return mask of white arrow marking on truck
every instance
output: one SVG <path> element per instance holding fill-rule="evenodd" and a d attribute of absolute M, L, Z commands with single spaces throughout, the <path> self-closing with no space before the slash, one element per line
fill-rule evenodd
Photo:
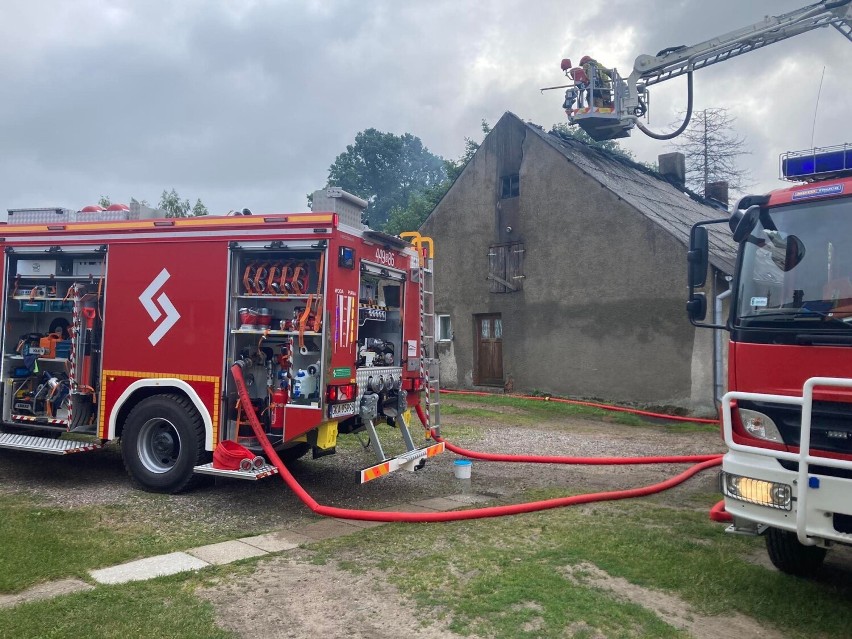
<path fill-rule="evenodd" d="M 148 338 L 154 347 L 177 322 L 181 316 L 164 291 L 157 297 L 156 301 L 165 312 L 165 319 L 159 324 Z M 157 321 L 163 314 L 155 302 L 153 297 L 171 276 L 165 267 L 140 295 L 139 299 L 153 321 Z"/>

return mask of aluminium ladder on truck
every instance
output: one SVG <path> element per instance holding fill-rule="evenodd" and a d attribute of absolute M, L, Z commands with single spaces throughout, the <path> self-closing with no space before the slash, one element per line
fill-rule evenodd
<path fill-rule="evenodd" d="M 417 250 L 419 262 L 420 288 L 421 344 L 420 351 L 420 368 L 421 376 L 424 380 L 424 401 L 427 431 L 440 437 L 440 398 L 439 365 L 436 349 L 436 318 L 434 306 L 434 272 L 433 268 L 434 246 L 432 239 L 414 231 L 400 234 L 402 238 L 409 239 Z"/>
<path fill-rule="evenodd" d="M 424 372 L 425 388 L 425 412 L 428 430 L 440 437 L 440 405 L 439 362 L 436 350 L 436 317 L 434 309 L 434 279 L 432 247 L 430 242 L 427 256 L 426 249 L 422 257 L 421 279 L 421 363 Z"/>

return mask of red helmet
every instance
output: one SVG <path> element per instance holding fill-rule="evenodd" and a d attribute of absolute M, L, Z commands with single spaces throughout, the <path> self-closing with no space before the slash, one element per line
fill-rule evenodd
<path fill-rule="evenodd" d="M 578 67 L 570 70 L 570 76 L 575 82 L 583 84 L 589 84 L 589 79 L 586 73 L 583 69 Z"/>
<path fill-rule="evenodd" d="M 561 70 L 566 71 L 572 67 L 572 63 L 571 60 L 566 58 L 567 59 L 562 59 L 561 64 Z"/>
<path fill-rule="evenodd" d="M 594 59 L 590 56 L 586 55 L 580 59 L 580 64 L 581 66 L 593 60 Z"/>

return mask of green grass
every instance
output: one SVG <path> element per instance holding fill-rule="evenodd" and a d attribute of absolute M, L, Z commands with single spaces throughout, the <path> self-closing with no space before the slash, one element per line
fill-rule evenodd
<path fill-rule="evenodd" d="M 89 569 L 113 565 L 137 558 L 155 555 L 228 539 L 245 534 L 244 530 L 224 530 L 214 524 L 203 526 L 170 515 L 168 496 L 140 494 L 138 498 L 144 502 L 143 507 L 133 504 L 84 507 L 72 509 L 43 504 L 33 498 L 0 495 L 0 592 L 5 593 L 17 592 L 42 581 L 71 577 L 85 578 Z M 140 512 L 148 513 L 145 520 L 140 520 Z"/>
<path fill-rule="evenodd" d="M 198 578 L 190 576 L 177 576 L 146 582 L 140 582 L 117 586 L 100 586 L 94 590 L 60 597 L 46 601 L 23 604 L 11 609 L 0 609 L 0 637 L 37 637 L 41 639 L 77 639 L 81 638 L 128 639 L 163 639 L 170 638 L 193 639 L 226 639 L 234 635 L 215 627 L 212 606 L 193 595 Z"/>
<path fill-rule="evenodd" d="M 441 396 L 441 404 L 442 415 L 458 416 L 475 419 L 488 419 L 510 424 L 523 425 L 538 424 L 542 419 L 555 420 L 561 417 L 575 417 L 592 419 L 633 426 L 664 428 L 668 432 L 718 432 L 718 425 L 693 422 L 675 421 L 655 421 L 630 413 L 606 410 L 588 406 L 499 395 L 480 396 L 476 395 L 455 395 L 451 393 L 446 393 Z M 501 413 L 498 407 L 509 407 L 522 411 L 517 413 Z M 476 404 L 478 408 L 472 408 L 468 404 Z"/>
<path fill-rule="evenodd" d="M 420 619 L 445 618 L 454 632 L 499 638 L 534 637 L 687 637 L 648 610 L 595 587 L 575 569 L 584 562 L 643 587 L 677 594 L 700 614 L 727 615 L 737 611 L 792 637 L 848 637 L 852 622 L 852 578 L 841 576 L 833 582 L 801 580 L 768 570 L 751 559 L 764 553 L 762 540 L 723 534 L 723 526 L 708 521 L 707 509 L 719 496 L 696 491 L 680 495 L 674 507 L 666 493 L 648 499 L 588 505 L 511 517 L 437 524 L 395 524 L 359 531 L 357 535 L 310 544 L 313 564 L 330 563 L 358 575 L 372 569 L 390 581 L 418 608 Z M 140 493 L 126 504 L 72 508 L 48 506 L 30 497 L 0 496 L 0 592 L 16 592 L 38 582 L 71 576 L 85 577 L 88 569 L 245 535 L 252 531 L 224 529 L 172 516 L 173 497 Z M 0 610 L 0 637 L 230 637 L 214 625 L 211 607 L 193 593 L 204 580 L 252 569 L 250 563 L 206 570 L 200 575 L 184 575 L 119 586 L 98 586 L 94 590 Z M 492 423 L 524 424 L 558 420 L 560 416 L 586 417 L 686 434 L 716 427 L 678 423 L 661 427 L 630 415 L 568 405 L 507 397 L 443 397 L 442 411 L 465 422 L 452 430 L 473 437 Z M 511 496 L 512 503 L 564 496 L 564 490 L 546 489 Z M 412 431 L 418 441 L 423 438 L 413 424 Z"/>
<path fill-rule="evenodd" d="M 359 564 L 359 569 L 372 568 L 383 572 L 405 593 L 420 604 L 425 617 L 450 613 L 452 631 L 498 637 L 562 637 L 566 627 L 589 627 L 589 637 L 597 630 L 609 637 L 667 637 L 682 636 L 647 611 L 617 599 L 610 593 L 572 582 L 565 574 L 565 567 L 589 561 L 608 573 L 645 587 L 676 593 L 702 614 L 725 615 L 735 610 L 795 637 L 847 637 L 852 620 L 852 583 L 840 586 L 802 580 L 768 570 L 749 561 L 749 556 L 762 552 L 762 540 L 723 534 L 721 526 L 708 521 L 706 511 L 678 510 L 643 501 L 596 505 L 589 509 L 567 508 L 514 517 L 433 525 L 394 525 L 368 530 L 359 543 L 358 562 L 346 539 L 330 540 L 318 544 L 320 555 Z"/>

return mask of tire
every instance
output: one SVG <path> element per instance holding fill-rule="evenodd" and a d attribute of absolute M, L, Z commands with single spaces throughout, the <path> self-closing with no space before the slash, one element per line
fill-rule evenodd
<path fill-rule="evenodd" d="M 210 454 L 204 449 L 205 429 L 201 417 L 189 399 L 183 396 L 168 394 L 149 397 L 139 402 L 130 412 L 125 422 L 121 438 L 121 450 L 126 470 L 135 484 L 146 491 L 164 493 L 178 493 L 195 485 L 201 478 L 193 473 L 194 466 L 209 462 Z"/>
<path fill-rule="evenodd" d="M 284 463 L 288 464 L 301 458 L 311 450 L 311 446 L 307 443 L 301 442 L 279 451 L 279 456 Z"/>
<path fill-rule="evenodd" d="M 823 548 L 815 546 L 806 546 L 800 543 L 796 534 L 785 530 L 770 528 L 766 534 L 766 546 L 769 557 L 775 567 L 788 574 L 803 577 L 813 576 L 819 569 L 823 562 L 827 551 Z"/>

